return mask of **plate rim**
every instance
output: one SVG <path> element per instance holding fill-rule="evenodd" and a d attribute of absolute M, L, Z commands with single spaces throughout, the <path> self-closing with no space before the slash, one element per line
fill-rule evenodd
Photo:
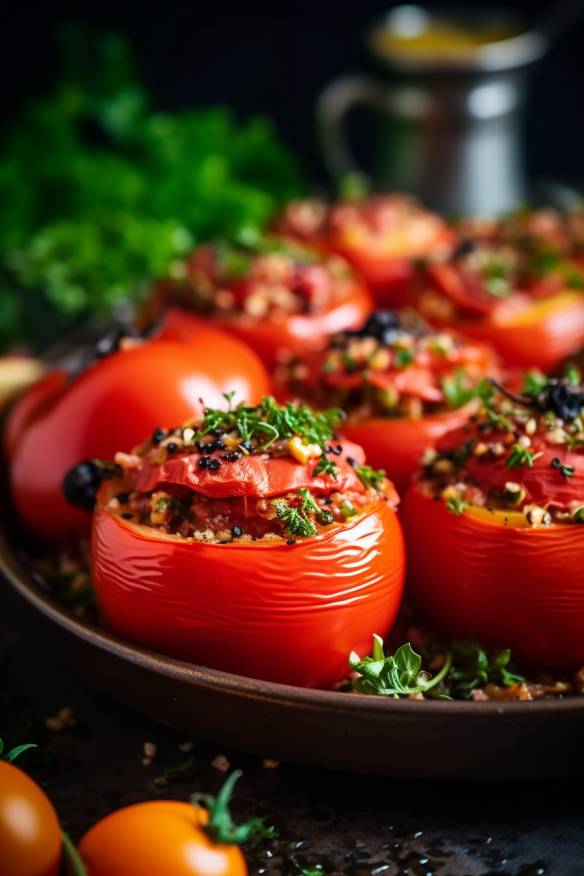
<path fill-rule="evenodd" d="M 516 716 L 529 713 L 567 713 L 584 711 L 584 697 L 569 697 L 558 700 L 508 701 L 490 701 L 484 702 L 427 700 L 423 702 L 408 699 L 365 696 L 325 689 L 307 688 L 253 678 L 186 662 L 142 647 L 125 640 L 111 632 L 72 614 L 34 583 L 25 564 L 10 546 L 5 525 L 0 525 L 0 572 L 9 585 L 31 606 L 69 634 L 124 660 L 183 682 L 216 690 L 220 693 L 293 705 L 324 711 L 359 713 L 378 713 L 386 710 L 389 706 L 403 716 L 427 717 L 453 715 L 463 715 L 467 718 L 506 713 Z"/>

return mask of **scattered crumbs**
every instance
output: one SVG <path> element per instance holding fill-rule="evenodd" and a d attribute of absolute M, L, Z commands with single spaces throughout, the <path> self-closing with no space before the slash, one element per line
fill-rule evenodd
<path fill-rule="evenodd" d="M 230 763 L 228 759 L 223 755 L 218 755 L 211 761 L 211 765 L 216 769 L 222 772 L 227 772 L 230 768 Z"/>
<path fill-rule="evenodd" d="M 267 758 L 266 757 L 263 761 L 263 767 L 267 769 L 275 769 L 279 766 L 280 762 L 278 760 Z"/>
<path fill-rule="evenodd" d="M 54 733 L 60 733 L 68 728 L 75 727 L 77 722 L 72 707 L 64 707 L 59 710 L 55 716 L 45 718 L 45 724 L 48 730 Z"/>
<path fill-rule="evenodd" d="M 146 741 L 143 746 L 145 759 L 149 759 L 150 763 L 156 756 L 157 752 L 157 747 L 155 743 L 148 741 Z"/>
<path fill-rule="evenodd" d="M 190 741 L 184 741 L 178 745 L 179 750 L 185 753 L 190 753 L 193 749 L 193 743 Z"/>

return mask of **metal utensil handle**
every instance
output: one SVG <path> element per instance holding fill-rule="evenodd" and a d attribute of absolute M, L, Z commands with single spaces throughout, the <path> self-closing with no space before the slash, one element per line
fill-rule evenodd
<path fill-rule="evenodd" d="M 345 130 L 345 123 L 349 112 L 357 106 L 366 106 L 373 109 L 382 110 L 387 108 L 387 86 L 370 78 L 356 75 L 348 75 L 333 81 L 322 93 L 317 103 L 316 112 L 317 129 L 326 168 L 333 179 L 338 180 L 350 173 L 356 172 L 368 176 L 367 172 L 360 167 L 350 147 Z"/>

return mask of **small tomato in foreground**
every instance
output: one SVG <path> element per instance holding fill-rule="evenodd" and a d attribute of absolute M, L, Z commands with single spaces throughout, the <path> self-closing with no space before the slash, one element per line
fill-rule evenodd
<path fill-rule="evenodd" d="M 244 843 L 255 834 L 270 836 L 272 831 L 265 828 L 260 820 L 254 819 L 238 828 L 232 824 L 227 807 L 231 792 L 240 772 L 236 771 L 228 779 L 216 799 L 195 795 L 192 803 L 173 801 L 155 801 L 142 803 L 124 808 L 105 817 L 86 833 L 79 845 L 79 851 L 89 876 L 246 876 L 248 871 L 239 843 Z M 208 811 L 197 804 L 200 799 L 209 807 Z"/>
<path fill-rule="evenodd" d="M 39 786 L 21 770 L 9 763 L 0 760 L 0 871 L 3 876 L 58 876 L 60 870 L 62 847 L 61 831 L 55 810 L 47 797 Z"/>

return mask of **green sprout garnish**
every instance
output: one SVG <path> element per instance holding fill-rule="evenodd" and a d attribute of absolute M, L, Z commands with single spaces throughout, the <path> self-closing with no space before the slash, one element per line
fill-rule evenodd
<path fill-rule="evenodd" d="M 338 468 L 334 461 L 329 458 L 323 453 L 320 458 L 311 475 L 315 477 L 320 474 L 327 474 L 336 479 L 338 472 Z"/>
<path fill-rule="evenodd" d="M 422 671 L 422 657 L 411 648 L 409 643 L 403 645 L 392 655 L 385 655 L 382 638 L 374 633 L 372 656 L 361 659 L 354 651 L 349 655 L 349 664 L 352 670 L 359 673 L 360 677 L 353 680 L 353 690 L 365 694 L 386 696 L 395 698 L 404 697 L 426 692 L 437 686 L 448 674 L 451 664 L 451 656 L 448 654 L 440 671 L 433 677 Z"/>
<path fill-rule="evenodd" d="M 265 826 L 263 819 L 253 818 L 240 825 L 235 825 L 229 811 L 229 805 L 235 784 L 242 775 L 241 770 L 235 770 L 226 780 L 216 797 L 206 794 L 198 793 L 191 796 L 191 803 L 195 806 L 203 805 L 209 811 L 209 822 L 202 828 L 214 843 L 223 844 L 241 845 L 246 843 L 254 837 L 269 839 L 275 837 L 275 828 Z"/>
<path fill-rule="evenodd" d="M 377 491 L 381 491 L 385 480 L 386 472 L 382 469 L 376 470 L 367 465 L 364 465 L 355 467 L 355 471 L 361 482 L 366 488 L 373 489 Z"/>
<path fill-rule="evenodd" d="M 333 522 L 334 518 L 331 512 L 320 507 L 308 489 L 299 489 L 298 494 L 300 501 L 297 506 L 289 504 L 285 499 L 279 499 L 274 502 L 277 517 L 282 523 L 286 531 L 290 536 L 307 537 L 317 535 L 317 530 L 312 520 L 312 516 L 322 525 L 328 525 Z"/>

